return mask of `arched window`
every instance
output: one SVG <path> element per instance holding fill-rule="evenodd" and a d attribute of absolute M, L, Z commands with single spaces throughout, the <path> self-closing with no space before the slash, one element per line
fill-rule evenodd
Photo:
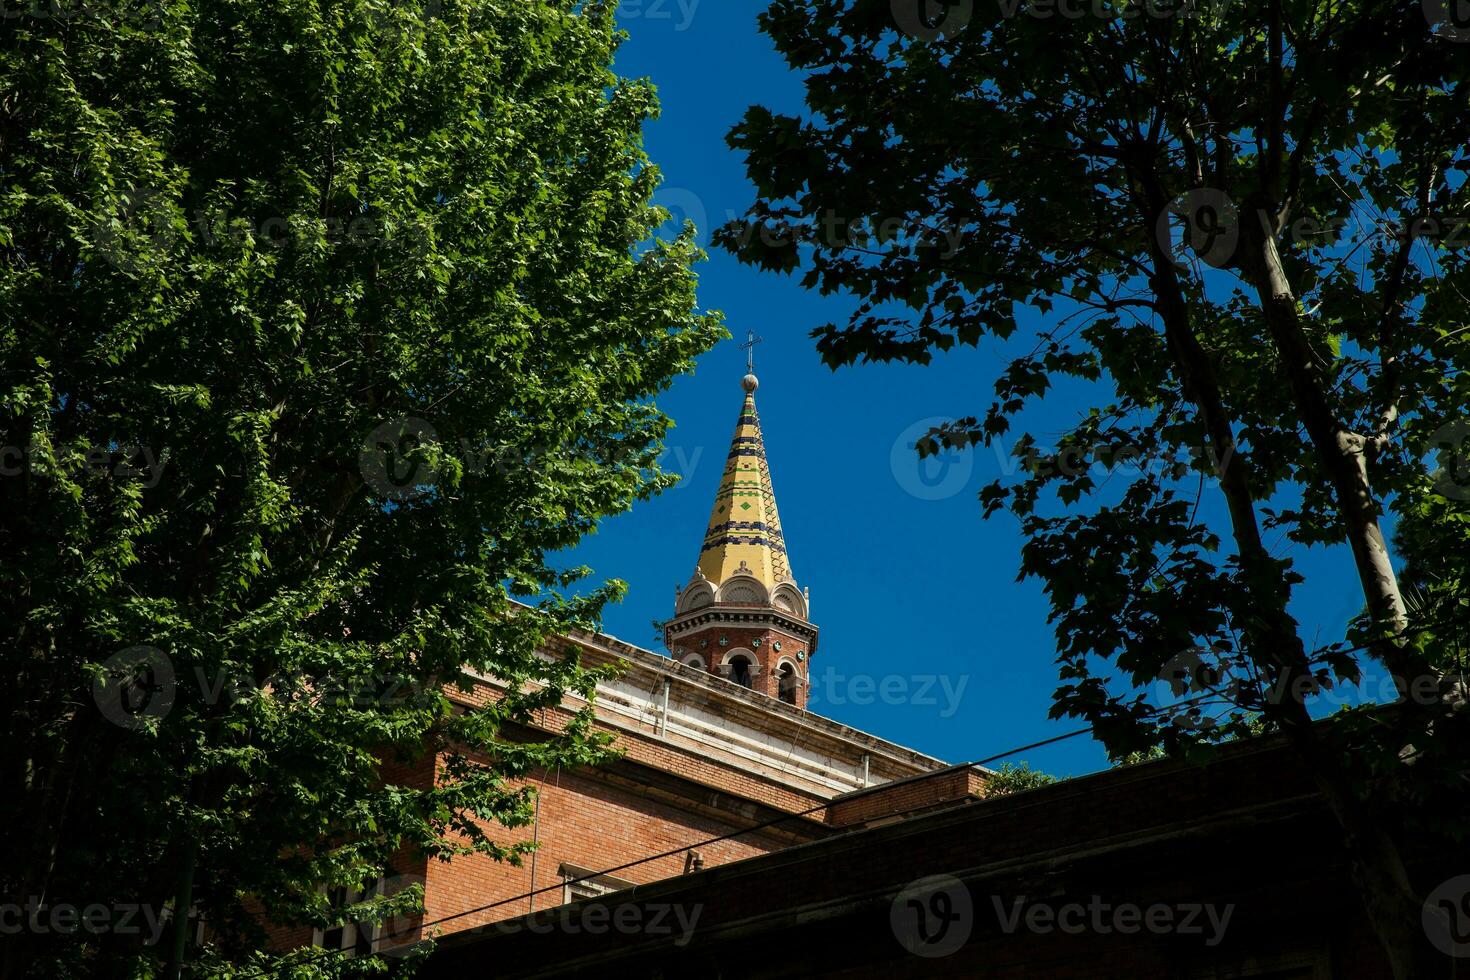
<path fill-rule="evenodd" d="M 730 671 L 729 676 L 730 680 L 744 687 L 749 688 L 753 687 L 753 681 L 750 660 L 743 656 L 734 656 L 729 661 Z"/>
<path fill-rule="evenodd" d="M 778 670 L 778 691 L 780 700 L 793 705 L 797 703 L 797 691 L 798 679 L 795 669 L 788 663 L 783 663 Z"/>

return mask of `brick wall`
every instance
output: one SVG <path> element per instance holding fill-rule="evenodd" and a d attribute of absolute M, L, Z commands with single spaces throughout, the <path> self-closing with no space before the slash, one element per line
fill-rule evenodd
<path fill-rule="evenodd" d="M 816 844 L 664 881 L 630 895 L 591 901 L 646 923 L 661 906 L 698 912 L 697 927 L 684 934 L 570 928 L 546 915 L 498 930 L 446 938 L 421 974 L 427 980 L 462 976 L 471 963 L 493 962 L 509 975 L 533 965 L 539 976 L 665 976 L 894 978 L 932 976 L 1201 980 L 1240 976 L 1376 980 L 1389 975 L 1356 895 L 1327 810 L 1300 760 L 1277 742 L 1228 748 L 1206 767 L 1168 761 L 1121 769 L 837 836 Z M 1018 900 L 1048 903 L 1229 906 L 1232 915 L 1224 932 L 1085 928 L 1077 932 L 1008 927 L 1000 911 Z M 946 912 L 960 910 L 961 946 L 944 953 L 905 946 L 905 891 L 930 875 L 947 875 L 961 886 Z M 1428 855 L 1431 881 L 1444 873 L 1444 855 Z M 1313 964 L 1302 972 L 1280 972 L 1288 962 Z M 922 791 L 891 787 L 892 798 Z"/>
<path fill-rule="evenodd" d="M 675 652 L 676 658 L 682 661 L 690 654 L 697 654 L 705 661 L 707 671 L 717 676 L 727 676 L 721 668 L 721 661 L 730 651 L 741 650 L 749 651 L 758 667 L 753 677 L 752 689 L 773 698 L 779 698 L 779 676 L 777 670 L 782 661 L 789 661 L 795 665 L 798 681 L 795 691 L 795 706 L 806 708 L 809 688 L 808 671 L 810 645 L 806 640 L 792 633 L 767 626 L 740 626 L 717 622 L 696 628 L 680 636 Z M 803 658 L 798 662 L 797 651 L 803 652 Z M 779 651 L 774 648 L 778 641 L 783 648 Z M 723 637 L 727 642 L 723 647 L 719 642 Z"/>
<path fill-rule="evenodd" d="M 539 812 L 534 826 L 512 829 L 486 825 L 487 832 L 500 844 L 538 840 L 533 870 L 530 856 L 518 867 L 478 854 L 456 857 L 451 863 L 433 862 L 428 869 L 426 920 L 429 924 L 449 916 L 460 917 L 429 929 L 446 934 L 563 903 L 560 889 L 481 911 L 470 911 L 536 889 L 560 885 L 559 867 L 564 864 L 598 872 L 652 855 L 698 845 L 704 840 L 736 831 L 746 824 L 720 820 L 683 808 L 644 798 L 638 791 L 573 773 L 547 773 L 532 781 L 539 793 Z M 706 868 L 787 847 L 786 841 L 768 834 L 756 834 L 697 848 Z M 683 852 L 615 872 L 615 877 L 638 885 L 684 874 L 687 854 Z"/>
<path fill-rule="evenodd" d="M 827 812 L 827 822 L 833 826 L 847 829 L 901 818 L 941 807 L 977 799 L 984 795 L 985 774 L 973 767 L 962 766 L 904 780 L 845 795 L 832 803 Z"/>
<path fill-rule="evenodd" d="M 501 847 L 536 840 L 539 844 L 534 860 L 526 856 L 518 866 L 480 854 L 461 855 L 446 863 L 403 855 L 390 871 L 424 883 L 427 932 L 446 935 L 563 903 L 560 887 L 532 898 L 522 896 L 535 888 L 561 885 L 559 870 L 563 864 L 598 872 L 671 850 L 678 853 L 613 873 L 619 880 L 643 885 L 684 874 L 690 848 L 696 848 L 705 869 L 829 837 L 838 829 L 879 821 L 888 815 L 925 811 L 974 798 L 979 792 L 981 774 L 969 769 L 948 769 L 843 796 L 827 807 L 828 797 L 746 769 L 700 745 L 685 744 L 659 733 L 651 723 L 645 730 L 610 729 L 622 758 L 613 765 L 575 772 L 542 773 L 528 781 L 539 792 L 539 812 L 534 826 L 512 828 L 482 823 L 485 834 Z M 427 787 L 442 759 L 384 765 L 384 779 L 399 786 Z M 507 726 L 504 736 L 530 741 L 562 729 L 574 715 L 564 707 L 538 711 L 532 728 Z M 499 699 L 496 687 L 483 682 L 469 692 L 449 689 L 450 699 L 467 708 Z M 310 943 L 310 927 L 280 927 L 271 929 L 272 945 L 278 948 Z M 808 812 L 773 826 L 713 844 L 702 843 L 782 816 Z"/>

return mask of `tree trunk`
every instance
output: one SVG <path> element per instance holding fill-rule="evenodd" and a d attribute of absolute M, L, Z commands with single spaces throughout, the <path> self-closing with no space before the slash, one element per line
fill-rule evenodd
<path fill-rule="evenodd" d="M 1426 660 L 1399 639 L 1409 620 L 1379 521 L 1379 506 L 1374 497 L 1367 469 L 1366 437 L 1348 430 L 1334 415 L 1299 316 L 1296 297 L 1286 277 L 1265 208 L 1256 207 L 1260 222 L 1243 221 L 1243 234 L 1250 242 L 1249 265 L 1264 315 L 1278 350 L 1294 401 L 1334 495 L 1370 615 L 1391 637 L 1373 648 L 1392 673 L 1400 695 L 1408 698 L 1417 680 L 1438 676 Z"/>
<path fill-rule="evenodd" d="M 1443 961 L 1428 944 L 1421 925 L 1421 903 L 1411 884 L 1398 847 L 1382 817 L 1361 801 L 1334 753 L 1322 744 L 1303 701 L 1298 680 L 1312 673 L 1299 633 L 1284 606 L 1284 590 L 1279 601 L 1269 590 L 1269 556 L 1262 543 L 1244 458 L 1239 454 L 1211 361 L 1194 334 L 1177 277 L 1165 254 L 1155 251 L 1152 287 L 1158 300 L 1168 345 L 1189 397 L 1195 402 L 1216 454 L 1218 479 L 1228 504 L 1238 557 L 1268 613 L 1253 629 L 1252 647 L 1275 652 L 1260 659 L 1261 670 L 1281 681 L 1276 687 L 1287 695 L 1266 713 L 1280 723 L 1295 748 L 1306 759 L 1317 785 L 1341 829 L 1343 844 L 1365 909 L 1397 980 L 1424 980 L 1445 974 Z M 1358 512 L 1372 520 L 1356 529 L 1364 544 L 1376 542 L 1377 554 L 1365 547 L 1364 554 L 1378 574 L 1363 580 L 1365 595 L 1391 596 L 1401 614 L 1402 602 L 1374 510 Z M 1356 473 L 1363 495 L 1357 499 L 1371 503 L 1365 468 Z M 1359 560 L 1360 578 L 1366 566 Z"/>
<path fill-rule="evenodd" d="M 190 911 L 193 903 L 193 888 L 198 856 L 198 846 L 186 839 L 183 845 L 185 853 L 173 904 L 173 924 L 171 949 L 164 975 L 169 980 L 178 980 L 182 977 L 188 948 L 189 938 Z"/>
<path fill-rule="evenodd" d="M 1367 915 L 1387 957 L 1395 980 L 1428 980 L 1453 976 L 1452 962 L 1431 946 L 1422 923 L 1422 899 L 1413 887 L 1399 849 L 1382 816 L 1356 795 L 1341 765 L 1341 757 L 1322 744 L 1308 718 L 1305 724 L 1286 727 L 1287 737 L 1308 762 L 1317 785 L 1342 830 L 1344 849 L 1350 861 L 1352 875 Z"/>
<path fill-rule="evenodd" d="M 1335 416 L 1298 312 L 1296 297 L 1285 274 L 1266 208 L 1256 204 L 1257 222 L 1243 221 L 1242 235 L 1250 250 L 1245 258 L 1295 404 L 1325 474 L 1330 481 L 1368 609 L 1376 625 L 1388 634 L 1372 650 L 1390 669 L 1401 698 L 1407 701 L 1423 678 L 1438 677 L 1426 660 L 1401 636 L 1409 621 L 1382 530 L 1367 468 L 1366 438 L 1347 429 Z M 1343 831 L 1343 840 L 1366 912 L 1390 962 L 1395 980 L 1414 980 L 1449 975 L 1445 961 L 1428 945 L 1421 921 L 1422 902 L 1411 883 L 1398 846 L 1383 817 L 1360 799 L 1336 755 L 1320 743 L 1304 710 L 1301 718 L 1287 727 L 1288 736 L 1308 760 L 1318 786 Z"/>

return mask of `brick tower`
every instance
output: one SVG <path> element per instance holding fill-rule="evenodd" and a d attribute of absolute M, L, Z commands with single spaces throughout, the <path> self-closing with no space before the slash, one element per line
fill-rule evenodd
<path fill-rule="evenodd" d="M 753 335 L 745 346 L 752 353 L 742 385 L 746 394 L 695 571 L 688 584 L 677 590 L 675 616 L 664 625 L 664 640 L 675 660 L 804 709 L 808 698 L 810 660 L 816 649 L 818 630 L 809 620 L 809 595 L 798 588 L 790 569 L 754 398 L 759 383 L 754 373 L 753 348 L 758 341 Z"/>

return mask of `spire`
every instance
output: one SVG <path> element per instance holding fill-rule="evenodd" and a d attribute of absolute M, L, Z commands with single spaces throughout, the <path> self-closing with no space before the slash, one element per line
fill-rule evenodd
<path fill-rule="evenodd" d="M 752 332 L 743 347 L 747 352 L 747 372 L 741 381 L 744 399 L 696 568 L 688 584 L 676 592 L 674 617 L 663 624 L 664 639 L 672 657 L 686 667 L 707 672 L 804 710 L 807 704 L 810 658 L 816 653 L 819 631 L 809 618 L 809 598 L 792 579 L 755 402 L 759 382 L 755 374 L 754 347 L 761 341 Z"/>
<path fill-rule="evenodd" d="M 748 372 L 742 381 L 745 396 L 698 562 L 698 573 L 717 587 L 743 568 L 763 583 L 767 590 L 792 580 L 754 397 L 759 384 L 754 372 L 754 346 L 761 341 L 751 332 L 745 348 L 748 353 Z"/>

